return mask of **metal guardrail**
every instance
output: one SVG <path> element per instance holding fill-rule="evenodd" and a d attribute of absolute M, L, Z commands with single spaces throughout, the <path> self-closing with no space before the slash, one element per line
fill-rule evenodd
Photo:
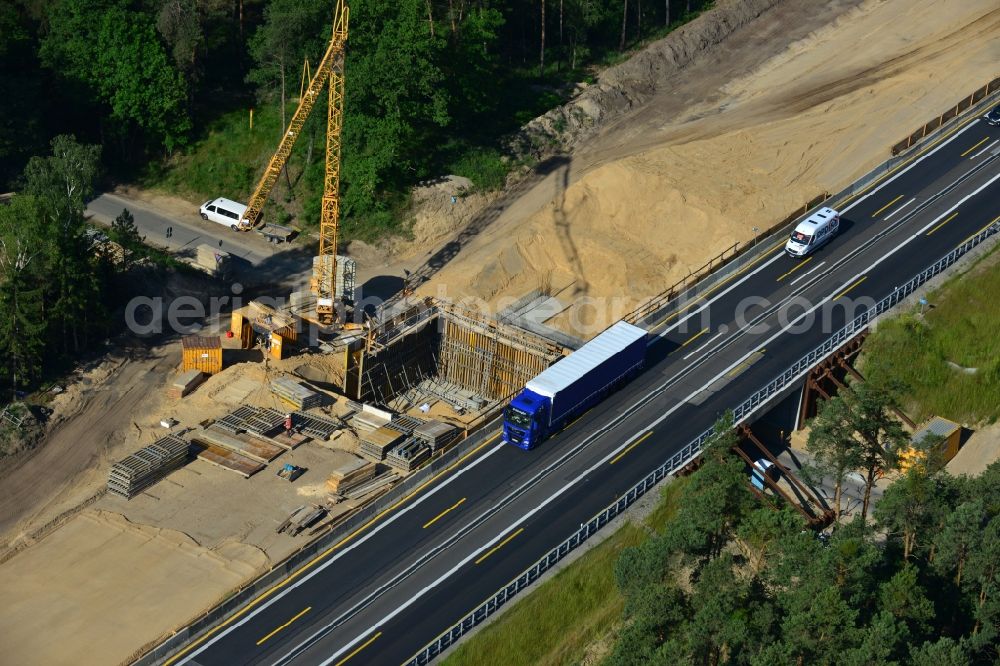
<path fill-rule="evenodd" d="M 933 129 L 927 128 L 918 142 L 909 144 L 908 148 L 901 153 L 893 152 L 893 157 L 880 164 L 837 193 L 821 195 L 809 203 L 802 214 L 788 218 L 760 234 L 756 240 L 742 246 L 727 260 L 713 266 L 712 270 L 706 274 L 700 274 L 688 284 L 684 284 L 691 276 L 653 298 L 658 299 L 660 309 L 651 311 L 642 304 L 632 313 L 635 324 L 648 327 L 655 325 L 678 308 L 694 299 L 728 278 L 762 253 L 773 247 L 768 241 L 773 238 L 790 234 L 796 224 L 824 206 L 829 206 L 839 210 L 852 198 L 860 194 L 878 180 L 911 158 L 909 149 L 935 137 L 952 127 L 946 122 Z M 977 101 L 964 109 L 968 113 L 979 114 L 1000 100 L 1000 87 L 995 81 L 985 87 L 989 90 L 983 98 L 976 95 Z"/>
<path fill-rule="evenodd" d="M 426 646 L 407 661 L 407 665 L 420 666 L 428 663 L 451 646 L 465 634 L 496 612 L 511 598 L 540 578 L 549 569 L 606 525 L 662 480 L 687 464 L 699 455 L 705 443 L 712 438 L 715 428 L 710 428 L 685 446 L 616 500 L 584 524 L 561 543 Z M 927 281 L 952 265 L 968 252 L 1000 230 L 1000 222 L 996 222 L 969 239 L 857 317 L 760 389 L 733 410 L 735 425 L 742 422 L 860 331 L 870 326 L 873 321 L 899 303 Z"/>
<path fill-rule="evenodd" d="M 891 151 L 892 155 L 896 155 L 908 149 L 930 133 L 936 130 L 964 112 L 987 96 L 1000 89 L 1000 77 L 997 77 L 962 100 L 956 105 L 922 126 L 906 138 L 892 147 Z"/>
<path fill-rule="evenodd" d="M 493 430 L 489 423 L 481 423 L 461 445 L 453 446 L 443 457 L 435 459 L 377 502 L 367 506 L 343 523 L 294 552 L 272 567 L 268 573 L 238 588 L 215 607 L 187 624 L 172 631 L 170 637 L 138 650 L 133 666 L 150 666 L 174 653 L 187 642 L 198 636 L 209 627 L 238 611 L 248 600 L 263 592 L 334 542 L 338 535 L 354 529 L 406 493 L 424 479 L 422 473 L 430 474 L 449 464 L 466 451 L 486 438 Z M 509 598 L 537 579 L 539 575 L 565 556 L 569 551 L 563 551 L 555 561 L 548 558 L 565 547 L 571 550 L 595 533 L 589 531 L 596 520 L 603 526 L 674 470 L 682 466 L 697 455 L 710 433 L 706 431 L 609 507 L 596 516 L 576 533 L 500 591 L 412 658 L 409 663 L 425 664 L 467 631 L 493 613 Z M 674 310 L 676 305 L 685 303 L 729 276 L 769 245 L 765 241 L 761 241 L 744 254 L 740 250 L 738 259 L 724 264 L 664 305 L 663 309 L 644 318 L 639 324 L 651 325 Z M 829 198 L 836 200 L 853 195 L 909 157 L 902 155 L 890 159 L 875 168 L 843 190 Z M 492 604 L 491 610 L 450 639 L 449 634 L 465 624 L 468 619 L 476 616 Z M 504 596 L 497 606 L 495 602 L 501 594 L 527 575 L 528 579 L 511 593 Z M 624 507 L 616 509 L 621 501 L 635 493 Z M 982 108 L 992 100 L 985 98 L 977 103 Z M 992 227 L 984 233 L 988 236 L 997 231 Z M 679 455 L 682 462 L 671 465 Z M 492 418 L 499 424 L 498 416 L 491 414 Z M 933 137 L 937 132 L 931 132 L 925 138 Z M 533 576 L 529 572 L 540 566 Z M 959 255 L 978 244 L 979 240 Z M 802 216 L 809 216 L 811 209 Z M 610 510 L 614 512 L 601 517 Z"/>

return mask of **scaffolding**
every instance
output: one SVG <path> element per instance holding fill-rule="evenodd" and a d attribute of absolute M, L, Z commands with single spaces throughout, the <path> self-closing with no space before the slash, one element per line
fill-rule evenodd
<path fill-rule="evenodd" d="M 427 397 L 435 397 L 464 410 L 477 411 L 506 398 L 522 388 L 526 382 L 563 356 L 565 349 L 549 340 L 460 307 L 431 299 L 413 299 L 390 313 L 383 313 L 382 323 L 375 325 L 364 342 L 346 350 L 344 390 L 347 395 L 359 400 L 405 408 Z"/>

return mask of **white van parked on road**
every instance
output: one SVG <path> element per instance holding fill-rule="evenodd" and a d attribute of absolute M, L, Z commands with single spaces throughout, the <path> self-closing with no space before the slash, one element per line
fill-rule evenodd
<path fill-rule="evenodd" d="M 205 203 L 198 209 L 202 219 L 207 220 L 228 226 L 235 231 L 245 228 L 247 224 L 244 217 L 248 206 L 223 198 L 218 198 Z"/>
<path fill-rule="evenodd" d="M 796 226 L 785 246 L 785 251 L 792 257 L 804 257 L 828 242 L 837 232 L 839 228 L 840 214 L 832 208 L 824 207 Z"/>

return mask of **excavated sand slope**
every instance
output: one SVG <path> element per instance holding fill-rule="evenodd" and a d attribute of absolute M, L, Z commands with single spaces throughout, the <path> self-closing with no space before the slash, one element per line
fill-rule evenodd
<path fill-rule="evenodd" d="M 569 300 L 586 295 L 599 301 L 565 314 L 554 324 L 574 334 L 590 336 L 641 299 L 659 292 L 728 246 L 752 238 L 754 226 L 766 229 L 819 192 L 835 192 L 889 156 L 889 146 L 1000 73 L 1000 8 L 994 0 L 867 0 L 764 64 L 759 70 L 724 87 L 721 107 L 716 101 L 677 120 L 665 118 L 637 133 L 624 122 L 597 139 L 587 159 L 577 156 L 562 179 L 569 185 L 528 219 L 503 219 L 474 240 L 424 288 L 427 292 L 497 303 L 540 287 Z M 655 113 L 656 97 L 636 114 Z"/>

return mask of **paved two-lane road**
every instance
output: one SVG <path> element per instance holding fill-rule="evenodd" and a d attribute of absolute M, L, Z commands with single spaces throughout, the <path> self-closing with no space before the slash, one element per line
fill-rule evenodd
<path fill-rule="evenodd" d="M 150 245 L 162 248 L 181 258 L 194 259 L 197 246 L 203 244 L 222 249 L 236 259 L 234 277 L 241 285 L 258 287 L 273 296 L 285 296 L 292 291 L 308 289 L 312 259 L 315 249 L 307 239 L 297 238 L 290 244 L 272 245 L 255 232 L 236 232 L 224 226 L 201 219 L 194 205 L 189 214 L 171 217 L 139 201 L 110 193 L 103 193 L 89 203 L 85 212 L 93 222 L 108 225 L 126 208 L 132 213 L 139 232 Z"/>

